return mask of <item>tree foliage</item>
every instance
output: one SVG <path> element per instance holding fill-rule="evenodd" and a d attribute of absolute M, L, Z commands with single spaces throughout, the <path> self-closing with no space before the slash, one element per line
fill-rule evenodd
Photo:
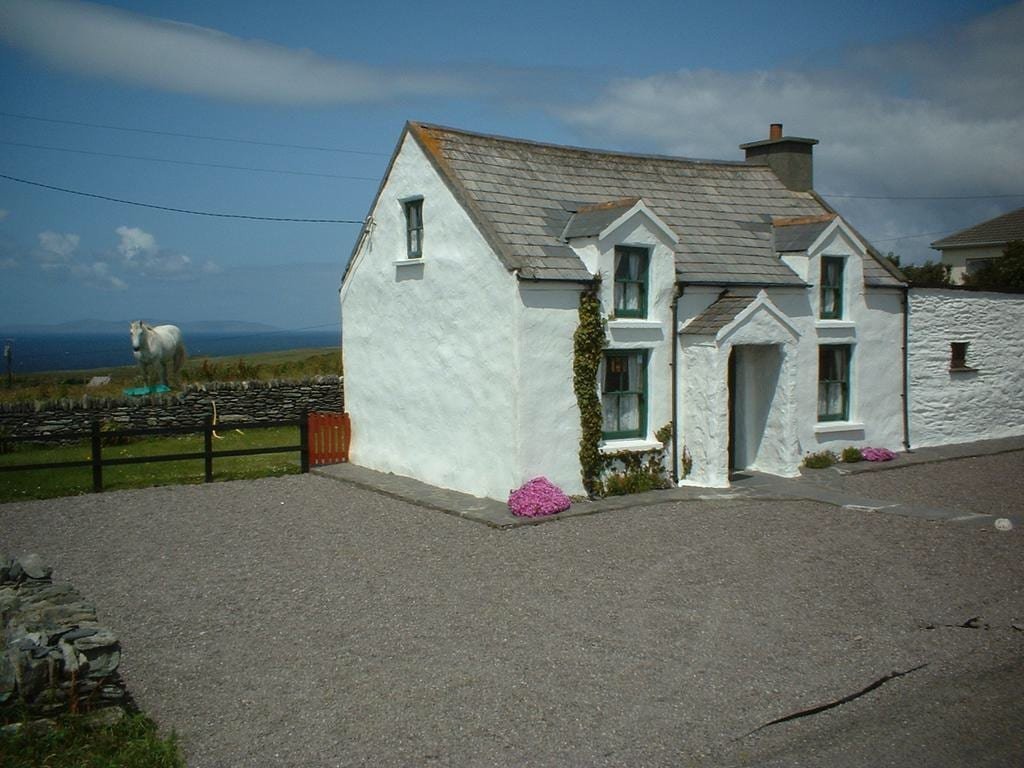
<path fill-rule="evenodd" d="M 963 283 L 965 287 L 976 290 L 1015 292 L 1024 292 L 1024 240 L 1011 241 L 1004 250 L 1002 257 L 993 259 L 972 274 L 965 274 Z"/>
<path fill-rule="evenodd" d="M 900 269 L 911 286 L 917 287 L 940 288 L 950 287 L 952 284 L 950 275 L 951 267 L 945 264 L 928 261 L 920 265 L 900 265 L 900 256 L 891 252 L 886 256 L 892 263 Z"/>

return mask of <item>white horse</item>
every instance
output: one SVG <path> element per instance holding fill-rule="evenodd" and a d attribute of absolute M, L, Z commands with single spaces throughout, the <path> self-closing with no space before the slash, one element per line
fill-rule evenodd
<path fill-rule="evenodd" d="M 168 386 L 168 361 L 172 366 L 173 375 L 177 375 L 184 363 L 186 352 L 180 329 L 173 325 L 152 326 L 140 320 L 131 321 L 130 330 L 132 347 L 134 356 L 142 368 L 144 385 L 149 388 L 150 368 L 154 365 L 159 365 L 160 383 Z"/>

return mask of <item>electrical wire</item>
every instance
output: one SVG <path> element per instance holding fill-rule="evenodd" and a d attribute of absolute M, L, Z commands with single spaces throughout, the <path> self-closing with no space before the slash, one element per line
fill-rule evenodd
<path fill-rule="evenodd" d="M 0 145 L 94 156 L 122 159 L 137 160 L 189 166 L 268 173 L 368 181 L 374 182 L 379 181 L 379 177 L 372 177 L 276 169 L 182 160 L 147 156 L 140 156 L 69 148 L 0 140 Z"/>
<path fill-rule="evenodd" d="M 341 148 L 272 142 L 238 138 L 176 132 L 67 120 L 41 117 L 0 111 L 0 116 L 33 121 L 127 132 L 202 140 L 304 150 L 388 157 L 391 153 Z"/>
<path fill-rule="evenodd" d="M 304 218 L 260 216 L 203 211 L 166 206 L 134 201 L 65 188 L 24 179 L 0 173 L 0 178 L 32 186 L 79 196 L 152 209 L 185 214 L 221 218 L 274 222 L 306 223 L 354 224 L 359 225 L 363 224 L 363 220 L 351 219 Z"/>

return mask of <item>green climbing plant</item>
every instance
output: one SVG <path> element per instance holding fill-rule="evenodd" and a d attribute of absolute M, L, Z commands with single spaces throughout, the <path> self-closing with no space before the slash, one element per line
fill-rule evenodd
<path fill-rule="evenodd" d="M 599 295 L 600 281 L 598 277 L 593 286 L 581 293 L 578 312 L 579 322 L 574 337 L 573 383 L 581 420 L 581 436 L 579 444 L 579 458 L 584 488 L 591 497 L 603 496 L 604 491 L 601 475 L 606 463 L 599 449 L 602 431 L 602 409 L 597 393 L 597 379 L 602 353 L 606 343 L 606 324 L 602 315 Z"/>

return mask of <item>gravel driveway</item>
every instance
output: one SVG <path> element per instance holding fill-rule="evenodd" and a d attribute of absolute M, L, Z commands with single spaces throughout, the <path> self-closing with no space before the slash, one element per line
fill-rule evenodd
<path fill-rule="evenodd" d="M 797 502 L 705 501 L 640 507 L 506 531 L 494 530 L 314 475 L 144 490 L 0 506 L 0 550 L 38 553 L 98 604 L 100 619 L 122 635 L 125 681 L 143 709 L 179 734 L 190 766 L 508 765 L 566 766 L 795 765 L 1020 765 L 1024 757 L 1024 631 L 1024 553 L 1024 534 Z M 925 665 L 837 708 L 746 734 L 771 720 L 856 693 L 884 676 Z M 914 469 L 968 480 L 975 466 L 954 461 Z M 1017 497 L 1019 506 L 1024 453 L 1015 453 Z M 977 616 L 977 629 L 957 626 Z"/>

